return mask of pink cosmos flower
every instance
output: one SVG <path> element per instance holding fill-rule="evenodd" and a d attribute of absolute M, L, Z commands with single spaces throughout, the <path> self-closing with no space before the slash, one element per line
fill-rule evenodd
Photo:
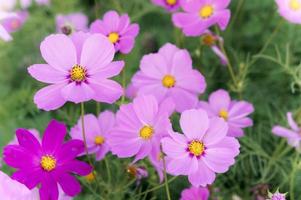
<path fill-rule="evenodd" d="M 99 102 L 112 103 L 119 99 L 123 92 L 122 87 L 117 82 L 108 79 L 119 74 L 124 65 L 124 61 L 118 61 L 112 62 L 114 55 L 114 46 L 108 41 L 106 37 L 100 34 L 93 34 L 78 32 L 69 37 L 63 34 L 49 35 L 41 44 L 41 51 L 43 59 L 49 64 L 34 64 L 27 69 L 31 76 L 40 81 L 51 85 L 44 88 L 37 92 L 34 98 L 34 102 L 39 108 L 47 111 L 56 109 L 62 106 L 68 101 L 78 103 L 88 101 L 92 99 Z"/>
<path fill-rule="evenodd" d="M 15 32 L 21 28 L 27 19 L 28 17 L 28 12 L 24 11 L 19 11 L 21 12 L 17 12 L 15 16 L 12 16 L 7 18 L 2 21 L 2 25 L 8 33 L 10 33 Z"/>
<path fill-rule="evenodd" d="M 114 127 L 115 123 L 115 117 L 113 113 L 109 111 L 106 111 L 101 113 L 98 117 L 98 118 L 91 114 L 86 115 L 84 116 L 85 128 L 86 139 L 88 150 L 89 153 L 92 154 L 96 153 L 96 160 L 102 160 L 105 156 L 106 154 L 109 150 L 109 146 L 107 140 L 110 134 L 109 134 L 112 128 Z M 73 139 L 78 139 L 83 140 L 81 119 L 79 119 L 77 125 L 72 128 L 70 134 Z"/>
<path fill-rule="evenodd" d="M 300 149 L 301 133 L 300 135 L 301 130 L 298 126 L 298 125 L 293 118 L 291 112 L 288 112 L 287 115 L 287 120 L 290 127 L 290 129 L 277 125 L 273 127 L 272 132 L 276 135 L 282 137 L 287 138 L 289 144 L 299 150 Z"/>
<path fill-rule="evenodd" d="M 137 95 L 137 88 L 134 87 L 132 83 L 130 83 L 126 89 L 125 92 L 126 97 L 130 99 L 134 99 Z"/>
<path fill-rule="evenodd" d="M 268 197 L 269 195 L 269 199 L 266 200 L 286 200 L 286 194 L 284 193 L 280 193 L 278 189 L 275 193 L 270 193 L 269 191 Z"/>
<path fill-rule="evenodd" d="M 202 186 L 204 187 L 209 184 L 212 184 L 215 179 L 215 173 L 223 173 L 227 171 L 231 165 L 235 163 L 235 158 L 239 153 L 239 148 L 240 146 L 238 142 L 235 138 L 226 136 L 228 129 L 227 123 L 223 120 L 217 117 L 213 117 L 209 119 L 207 112 L 201 109 L 197 110 L 194 109 L 185 111 L 181 114 L 180 125 L 184 134 L 174 133 L 170 133 L 170 137 L 163 138 L 161 142 L 162 143 L 163 151 L 166 155 L 167 167 L 167 172 L 173 175 L 187 175 L 191 184 L 196 187 Z"/>
<path fill-rule="evenodd" d="M 277 5 L 279 14 L 287 20 L 292 23 L 301 24 L 301 0 L 276 0 Z"/>
<path fill-rule="evenodd" d="M 253 125 L 253 120 L 247 116 L 255 111 L 253 105 L 245 101 L 236 101 L 232 100 L 228 92 L 224 90 L 220 89 L 212 93 L 209 97 L 208 103 L 203 101 L 199 102 L 199 107 L 205 109 L 210 117 L 219 117 L 223 119 L 227 123 L 229 127 L 228 132 L 228 136 L 236 137 L 240 137 L 244 135 L 243 128 L 249 127 Z"/>
<path fill-rule="evenodd" d="M 7 42 L 12 40 L 12 37 L 3 25 L 3 21 L 7 20 L 8 19 L 15 18 L 17 17 L 16 13 L 10 12 L 4 12 L 0 10 L 0 39 L 5 40 L 3 41 Z M 1 3 L 0 5 L 1 7 Z"/>
<path fill-rule="evenodd" d="M 176 27 L 181 28 L 186 36 L 200 36 L 210 27 L 217 24 L 221 30 L 225 30 L 229 22 L 231 13 L 227 8 L 231 0 L 192 0 L 187 2 L 187 1 L 182 3 L 182 7 L 185 13 L 182 12 L 173 14 L 172 18 L 173 22 Z"/>
<path fill-rule="evenodd" d="M 139 32 L 139 25 L 137 24 L 130 24 L 130 20 L 128 15 L 126 14 L 119 16 L 119 14 L 115 11 L 109 11 L 104 14 L 103 20 L 97 20 L 92 23 L 90 28 L 90 32 L 93 33 L 100 33 L 107 36 L 107 37 L 112 44 L 114 44 L 116 52 L 120 52 L 124 54 L 128 54 L 133 49 L 135 41 L 135 39 Z"/>
<path fill-rule="evenodd" d="M 66 194 L 70 196 L 74 196 L 81 192 L 81 188 L 79 182 L 69 173 L 74 173 L 83 176 L 87 175 L 92 171 L 92 167 L 81 161 L 75 160 L 76 157 L 84 151 L 84 145 L 82 141 L 78 140 L 73 140 L 63 143 L 67 130 L 65 125 L 54 120 L 52 120 L 46 129 L 41 144 L 39 142 L 30 132 L 24 129 L 18 129 L 16 133 L 18 138 L 19 145 L 8 145 L 4 148 L 3 155 L 3 159 L 8 166 L 18 169 L 13 175 L 12 178 L 27 186 L 30 189 L 34 189 L 37 185 L 41 185 L 39 191 L 41 200 L 54 200 L 58 199 L 59 192 L 58 191 L 58 183 Z"/>
<path fill-rule="evenodd" d="M 160 144 L 160 139 L 164 136 L 168 134 L 171 129 L 171 124 L 169 118 L 169 110 L 164 107 L 159 106 L 157 100 L 152 96 L 144 96 L 144 95 L 134 99 L 133 103 L 130 103 L 126 105 L 122 105 L 116 115 L 116 127 L 112 130 L 108 141 L 111 148 L 112 153 L 116 155 L 121 158 L 136 156 L 134 162 L 149 156 L 153 148 Z"/>
<path fill-rule="evenodd" d="M 155 96 L 160 103 L 167 98 L 172 98 L 176 106 L 176 110 L 179 112 L 196 107 L 198 100 L 198 96 L 204 92 L 206 85 L 203 75 L 198 71 L 193 69 L 192 64 L 192 60 L 187 50 L 179 49 L 175 46 L 169 43 L 160 48 L 158 53 L 146 55 L 142 58 L 140 65 L 140 71 L 137 72 L 132 79 L 133 87 L 137 88 L 137 94 L 140 95 L 144 94 L 146 95 L 150 94 Z"/>
<path fill-rule="evenodd" d="M 194 187 L 192 186 L 191 188 L 183 190 L 181 194 L 181 196 L 180 200 L 208 200 L 209 196 L 209 190 L 207 188 L 199 187 Z"/>
<path fill-rule="evenodd" d="M 140 184 L 142 179 L 148 177 L 148 173 L 147 171 L 144 167 L 140 167 L 135 165 L 129 165 L 127 168 L 127 174 L 128 172 L 130 176 L 136 179 L 136 184 L 138 185 Z"/>
<path fill-rule="evenodd" d="M 75 32 L 80 31 L 87 31 L 88 29 L 88 20 L 87 16 L 82 13 L 70 13 L 72 14 L 65 15 L 61 15 L 61 14 L 56 16 L 56 28 L 58 33 L 63 33 L 67 35 L 70 35 Z"/>
<path fill-rule="evenodd" d="M 171 12 L 174 11 L 178 10 L 180 7 L 180 1 L 182 0 L 151 0 L 153 4 L 160 6 L 166 9 L 166 10 Z"/>
<path fill-rule="evenodd" d="M 164 168 L 163 159 L 163 153 L 161 152 L 161 148 L 159 143 L 158 145 L 157 145 L 153 147 L 151 152 L 149 156 L 149 159 L 151 163 L 157 172 L 158 174 L 160 183 L 162 183 L 164 179 L 163 172 Z"/>

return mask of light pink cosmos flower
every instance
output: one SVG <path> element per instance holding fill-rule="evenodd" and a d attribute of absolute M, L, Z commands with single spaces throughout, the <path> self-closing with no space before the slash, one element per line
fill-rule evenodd
<path fill-rule="evenodd" d="M 288 112 L 287 115 L 287 120 L 290 127 L 290 129 L 286 128 L 282 126 L 277 125 L 273 127 L 272 131 L 275 135 L 286 138 L 288 141 L 289 145 L 293 146 L 294 147 L 298 150 L 300 150 L 301 132 L 301 130 L 298 125 L 293 118 L 291 112 Z"/>
<path fill-rule="evenodd" d="M 269 199 L 266 200 L 286 200 L 286 193 L 280 193 L 278 189 L 275 193 L 270 193 L 270 191 L 268 195 Z"/>
<path fill-rule="evenodd" d="M 135 39 L 139 32 L 139 25 L 137 24 L 130 24 L 130 19 L 128 15 L 124 14 L 120 16 L 119 15 L 116 11 L 109 11 L 104 14 L 103 20 L 97 20 L 92 23 L 90 28 L 90 32 L 93 33 L 101 33 L 104 35 L 106 35 L 111 43 L 114 44 L 116 52 L 120 52 L 124 54 L 128 54 L 133 49 L 135 41 Z"/>
<path fill-rule="evenodd" d="M 208 200 L 209 196 L 209 190 L 207 188 L 199 187 L 194 187 L 192 186 L 191 188 L 183 190 L 181 194 L 181 196 L 180 200 Z"/>
<path fill-rule="evenodd" d="M 82 13 L 73 13 L 66 15 L 62 15 L 60 14 L 56 16 L 56 29 L 58 33 L 63 33 L 67 35 L 71 35 L 72 33 L 80 31 L 87 31 L 88 29 L 88 20 L 87 16 Z"/>
<path fill-rule="evenodd" d="M 168 134 L 168 131 L 172 130 L 171 124 L 169 118 L 169 110 L 165 107 L 159 105 L 155 97 L 151 96 L 152 95 L 146 96 L 143 95 L 134 99 L 133 103 L 130 103 L 126 105 L 122 105 L 116 115 L 116 127 L 112 131 L 108 140 L 112 153 L 116 155 L 120 158 L 125 158 L 135 156 L 134 162 L 149 156 L 153 148 L 156 148 L 160 143 L 160 139 Z"/>
<path fill-rule="evenodd" d="M 168 43 L 161 47 L 158 53 L 145 55 L 142 59 L 140 65 L 140 71 L 137 72 L 132 79 L 133 87 L 137 88 L 137 95 L 146 95 L 150 94 L 155 96 L 160 103 L 167 98 L 172 98 L 176 106 L 176 111 L 181 112 L 188 109 L 195 108 L 198 101 L 198 96 L 204 92 L 206 85 L 203 75 L 198 71 L 193 69 L 192 64 L 192 60 L 187 50 L 179 49 L 174 45 Z"/>
<path fill-rule="evenodd" d="M 181 4 L 180 3 L 181 0 L 151 0 L 152 3 L 156 5 L 160 6 L 164 8 L 168 11 L 173 12 L 171 11 L 175 11 L 179 9 Z"/>
<path fill-rule="evenodd" d="M 247 116 L 254 112 L 253 105 L 245 101 L 238 101 L 232 100 L 228 92 L 222 89 L 212 92 L 209 98 L 208 102 L 202 101 L 199 103 L 199 107 L 205 109 L 210 117 L 219 117 L 223 119 L 227 123 L 229 127 L 228 132 L 228 136 L 236 137 L 240 137 L 244 135 L 243 128 L 249 127 L 253 125 L 253 120 Z"/>
<path fill-rule="evenodd" d="M 228 127 L 225 121 L 217 117 L 209 118 L 207 112 L 201 109 L 198 110 L 194 109 L 185 111 L 181 114 L 180 123 L 181 128 L 184 134 L 174 133 L 170 133 L 170 137 L 163 138 L 161 142 L 162 144 L 163 151 L 166 155 L 167 167 L 167 172 L 173 175 L 187 175 L 191 184 L 196 187 L 203 186 L 203 187 L 214 182 L 215 178 L 215 173 L 223 173 L 228 171 L 229 167 L 235 163 L 235 158 L 239 153 L 239 142 L 235 138 L 227 136 Z"/>
<path fill-rule="evenodd" d="M 68 101 L 78 103 L 88 101 L 92 99 L 99 102 L 112 103 L 119 99 L 123 92 L 122 87 L 117 82 L 108 79 L 119 74 L 124 65 L 123 61 L 112 61 L 114 57 L 114 46 L 108 41 L 106 37 L 100 34 L 91 34 L 79 32 L 72 35 L 71 38 L 63 34 L 50 35 L 42 42 L 40 47 L 42 55 L 47 64 L 34 64 L 27 69 L 31 76 L 40 81 L 51 85 L 44 88 L 37 92 L 34 98 L 34 102 L 39 108 L 47 111 L 56 109 L 62 106 Z"/>
<path fill-rule="evenodd" d="M 279 14 L 287 20 L 292 23 L 301 24 L 301 0 L 276 0 L 277 5 Z"/>
<path fill-rule="evenodd" d="M 17 17 L 16 13 L 10 12 L 4 12 L 0 10 L 0 39 L 1 39 L 6 42 L 11 41 L 12 39 L 12 37 L 3 25 L 3 21 L 8 20 L 6 19 L 11 19 L 12 17 L 15 18 Z"/>
<path fill-rule="evenodd" d="M 86 115 L 84 116 L 85 128 L 86 140 L 89 154 L 96 154 L 96 160 L 98 161 L 103 159 L 109 150 L 110 149 L 107 140 L 108 136 L 109 137 L 111 129 L 114 127 L 115 123 L 115 117 L 113 113 L 109 111 L 103 111 L 98 117 L 98 118 L 91 114 Z M 73 139 L 78 139 L 83 140 L 82 129 L 82 124 L 81 119 L 79 119 L 77 125 L 72 128 L 70 134 Z"/>
<path fill-rule="evenodd" d="M 225 30 L 229 22 L 231 14 L 230 10 L 227 8 L 231 0 L 192 0 L 190 1 L 183 1 L 182 6 L 184 13 L 182 12 L 173 14 L 172 18 L 173 22 L 176 27 L 181 28 L 186 36 L 199 36 L 203 34 L 208 28 L 214 25 L 218 25 L 221 30 Z"/>
<path fill-rule="evenodd" d="M 7 18 L 2 21 L 2 25 L 8 33 L 10 33 L 15 32 L 21 28 L 26 21 L 28 17 L 28 12 L 26 11 L 20 11 L 16 13 L 16 16 L 12 16 Z"/>

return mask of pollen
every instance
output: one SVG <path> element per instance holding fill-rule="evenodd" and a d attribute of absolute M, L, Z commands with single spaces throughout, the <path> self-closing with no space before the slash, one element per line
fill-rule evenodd
<path fill-rule="evenodd" d="M 175 76 L 169 75 L 167 75 L 163 77 L 162 81 L 162 85 L 167 88 L 171 88 L 175 86 L 176 81 L 174 77 Z"/>
<path fill-rule="evenodd" d="M 216 38 L 211 34 L 205 34 L 207 35 L 203 36 L 202 40 L 203 44 L 207 45 L 208 46 L 213 46 L 215 44 L 216 40 Z"/>
<path fill-rule="evenodd" d="M 96 136 L 95 139 L 95 141 L 94 141 L 96 145 L 102 145 L 103 144 L 105 140 L 104 137 L 100 136 Z"/>
<path fill-rule="evenodd" d="M 289 6 L 292 10 L 297 11 L 301 9 L 301 2 L 300 4 L 299 0 L 290 0 L 289 5 Z"/>
<path fill-rule="evenodd" d="M 74 65 L 70 73 L 70 76 L 72 81 L 81 82 L 85 80 L 86 78 L 86 69 L 80 65 L 76 64 L 77 65 Z"/>
<path fill-rule="evenodd" d="M 207 5 L 203 6 L 200 10 L 199 15 L 200 13 L 201 18 L 206 19 L 212 16 L 214 12 L 214 9 L 212 5 Z"/>
<path fill-rule="evenodd" d="M 205 149 L 205 147 L 203 143 L 203 142 L 197 140 L 194 140 L 189 144 L 188 148 L 190 153 L 194 155 L 195 156 L 199 156 L 203 154 Z"/>
<path fill-rule="evenodd" d="M 177 2 L 177 0 L 166 0 L 166 3 L 171 6 L 174 6 Z"/>
<path fill-rule="evenodd" d="M 53 156 L 49 155 L 44 155 L 46 156 L 42 156 L 40 163 L 41 166 L 44 170 L 49 172 L 55 169 L 56 167 L 56 160 Z"/>
<path fill-rule="evenodd" d="M 114 43 L 118 42 L 119 38 L 119 34 L 115 32 L 113 32 L 108 35 L 108 39 L 109 39 L 111 43 L 116 44 Z"/>
<path fill-rule="evenodd" d="M 91 173 L 84 177 L 86 181 L 90 183 L 95 181 L 96 177 L 96 173 L 95 172 L 91 172 Z"/>
<path fill-rule="evenodd" d="M 228 120 L 229 115 L 228 111 L 224 110 L 226 109 L 221 109 L 219 113 L 219 117 L 223 118 L 224 120 Z"/>
<path fill-rule="evenodd" d="M 145 126 L 140 129 L 140 133 L 139 133 L 141 138 L 145 140 L 147 140 L 151 138 L 154 132 L 153 128 L 150 126 Z"/>

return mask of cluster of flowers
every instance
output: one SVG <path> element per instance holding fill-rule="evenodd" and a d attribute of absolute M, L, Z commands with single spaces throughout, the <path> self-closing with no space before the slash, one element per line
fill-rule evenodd
<path fill-rule="evenodd" d="M 248 116 L 254 111 L 253 105 L 245 101 L 232 100 L 228 92 L 221 88 L 210 95 L 208 101 L 199 101 L 199 97 L 206 89 L 205 79 L 201 73 L 193 68 L 192 60 L 188 51 L 169 43 L 161 47 L 158 52 L 143 56 L 140 63 L 140 69 L 134 75 L 128 88 L 124 88 L 111 78 L 118 75 L 124 67 L 124 61 L 113 61 L 116 53 L 128 54 L 132 49 L 139 31 L 139 26 L 131 23 L 127 14 L 120 15 L 115 11 L 108 11 L 101 20 L 97 20 L 87 27 L 88 20 L 83 14 L 77 13 L 65 16 L 61 15 L 57 16 L 57 31 L 61 33 L 50 35 L 42 42 L 40 48 L 42 56 L 47 64 L 35 64 L 28 68 L 29 74 L 37 80 L 50 85 L 38 91 L 34 97 L 34 101 L 38 108 L 48 111 L 59 109 L 67 102 L 80 103 L 92 100 L 105 103 L 114 104 L 123 94 L 133 101 L 127 104 L 123 103 L 116 114 L 106 110 L 98 116 L 90 114 L 84 116 L 70 131 L 71 140 L 63 142 L 67 131 L 65 125 L 54 120 L 50 122 L 41 141 L 31 131 L 23 129 L 16 130 L 17 142 L 6 146 L 3 153 L 4 163 L 18 170 L 7 181 L 20 187 L 19 195 L 37 195 L 36 186 L 39 186 L 39 195 L 42 200 L 56 199 L 65 192 L 68 196 L 75 196 L 81 191 L 80 184 L 71 174 L 83 176 L 89 175 L 93 170 L 92 166 L 75 159 L 79 156 L 95 153 L 97 161 L 102 160 L 109 151 L 120 158 L 134 157 L 133 164 L 147 157 L 158 172 L 161 181 L 163 181 L 163 171 L 175 176 L 182 175 L 187 176 L 193 187 L 182 192 L 182 200 L 198 198 L 208 199 L 210 193 L 206 187 L 214 182 L 217 173 L 225 173 L 235 162 L 235 158 L 240 152 L 237 138 L 244 135 L 243 128 L 252 126 L 253 122 Z M 215 49 L 226 64 L 227 59 L 216 46 L 216 40 L 223 41 L 220 37 L 212 34 L 208 28 L 216 24 L 222 31 L 227 27 L 230 17 L 229 0 L 153 0 L 154 3 L 174 12 L 172 18 L 174 24 L 181 29 L 186 36 L 205 36 L 204 41 Z M 294 132 L 276 126 L 273 131 L 277 134 L 291 139 L 290 143 L 295 144 L 299 129 L 289 114 L 289 121 Z M 176 112 L 180 114 L 180 127 L 183 133 L 178 133 L 173 130 L 170 116 Z M 300 2 L 291 0 L 289 6 L 297 6 Z M 2 192 L 0 187 L 0 195 L 12 195 L 7 192 Z M 3 180 L 7 179 L 5 174 L 0 174 Z M 27 188 L 23 187 L 15 181 L 25 184 Z M 298 144 L 301 139 L 298 133 Z"/>

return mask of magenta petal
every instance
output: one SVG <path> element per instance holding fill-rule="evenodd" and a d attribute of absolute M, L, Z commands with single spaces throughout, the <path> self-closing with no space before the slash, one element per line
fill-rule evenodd
<path fill-rule="evenodd" d="M 40 192 L 40 196 L 41 200 L 57 200 L 59 195 L 57 183 L 55 181 L 50 175 L 45 175 L 43 178 L 45 179 L 42 182 L 41 187 L 39 191 Z"/>
<path fill-rule="evenodd" d="M 36 167 L 35 169 L 31 168 L 30 170 L 20 170 L 14 173 L 13 172 L 12 179 L 16 180 L 24 185 L 31 190 L 37 186 L 42 180 L 43 175 L 41 169 L 40 171 L 40 167 Z"/>
<path fill-rule="evenodd" d="M 95 94 L 93 98 L 96 101 L 108 103 L 112 104 L 113 103 L 119 99 L 123 93 L 123 90 L 121 86 L 116 82 L 112 80 L 100 80 L 102 81 L 91 80 L 91 84 L 90 85 L 93 90 L 94 90 Z"/>
<path fill-rule="evenodd" d="M 85 149 L 83 141 L 74 139 L 72 140 L 71 140 L 62 145 L 60 150 L 58 151 L 56 157 L 57 155 L 58 161 L 56 162 L 63 164 L 63 163 L 71 160 L 75 158 L 80 154 L 84 152 Z"/>
<path fill-rule="evenodd" d="M 228 25 L 230 20 L 231 14 L 230 10 L 225 10 L 221 11 L 216 14 L 216 18 L 218 19 L 217 23 L 221 30 L 225 30 Z"/>
<path fill-rule="evenodd" d="M 61 175 L 58 181 L 63 190 L 67 195 L 71 196 L 75 196 L 81 192 L 81 187 L 78 181 L 72 176 L 68 174 L 65 174 Z"/>
<path fill-rule="evenodd" d="M 62 170 L 62 172 L 69 172 L 74 173 L 81 176 L 85 176 L 92 172 L 93 168 L 88 164 L 82 161 L 74 160 L 63 165 L 59 170 Z"/>
<path fill-rule="evenodd" d="M 133 104 L 134 109 L 137 116 L 143 125 L 153 125 L 156 114 L 157 116 L 158 108 L 158 103 L 154 96 L 144 96 L 144 95 L 134 99 Z"/>
<path fill-rule="evenodd" d="M 67 72 L 60 71 L 54 68 L 47 64 L 37 64 L 30 66 L 28 69 L 29 74 L 33 77 L 39 81 L 50 84 L 55 83 L 62 82 L 66 80 L 66 76 Z"/>
<path fill-rule="evenodd" d="M 16 135 L 18 139 L 19 145 L 23 147 L 34 154 L 39 155 L 41 152 L 41 147 L 39 142 L 34 135 L 29 132 L 28 130 L 24 129 L 19 129 L 16 131 Z"/>

